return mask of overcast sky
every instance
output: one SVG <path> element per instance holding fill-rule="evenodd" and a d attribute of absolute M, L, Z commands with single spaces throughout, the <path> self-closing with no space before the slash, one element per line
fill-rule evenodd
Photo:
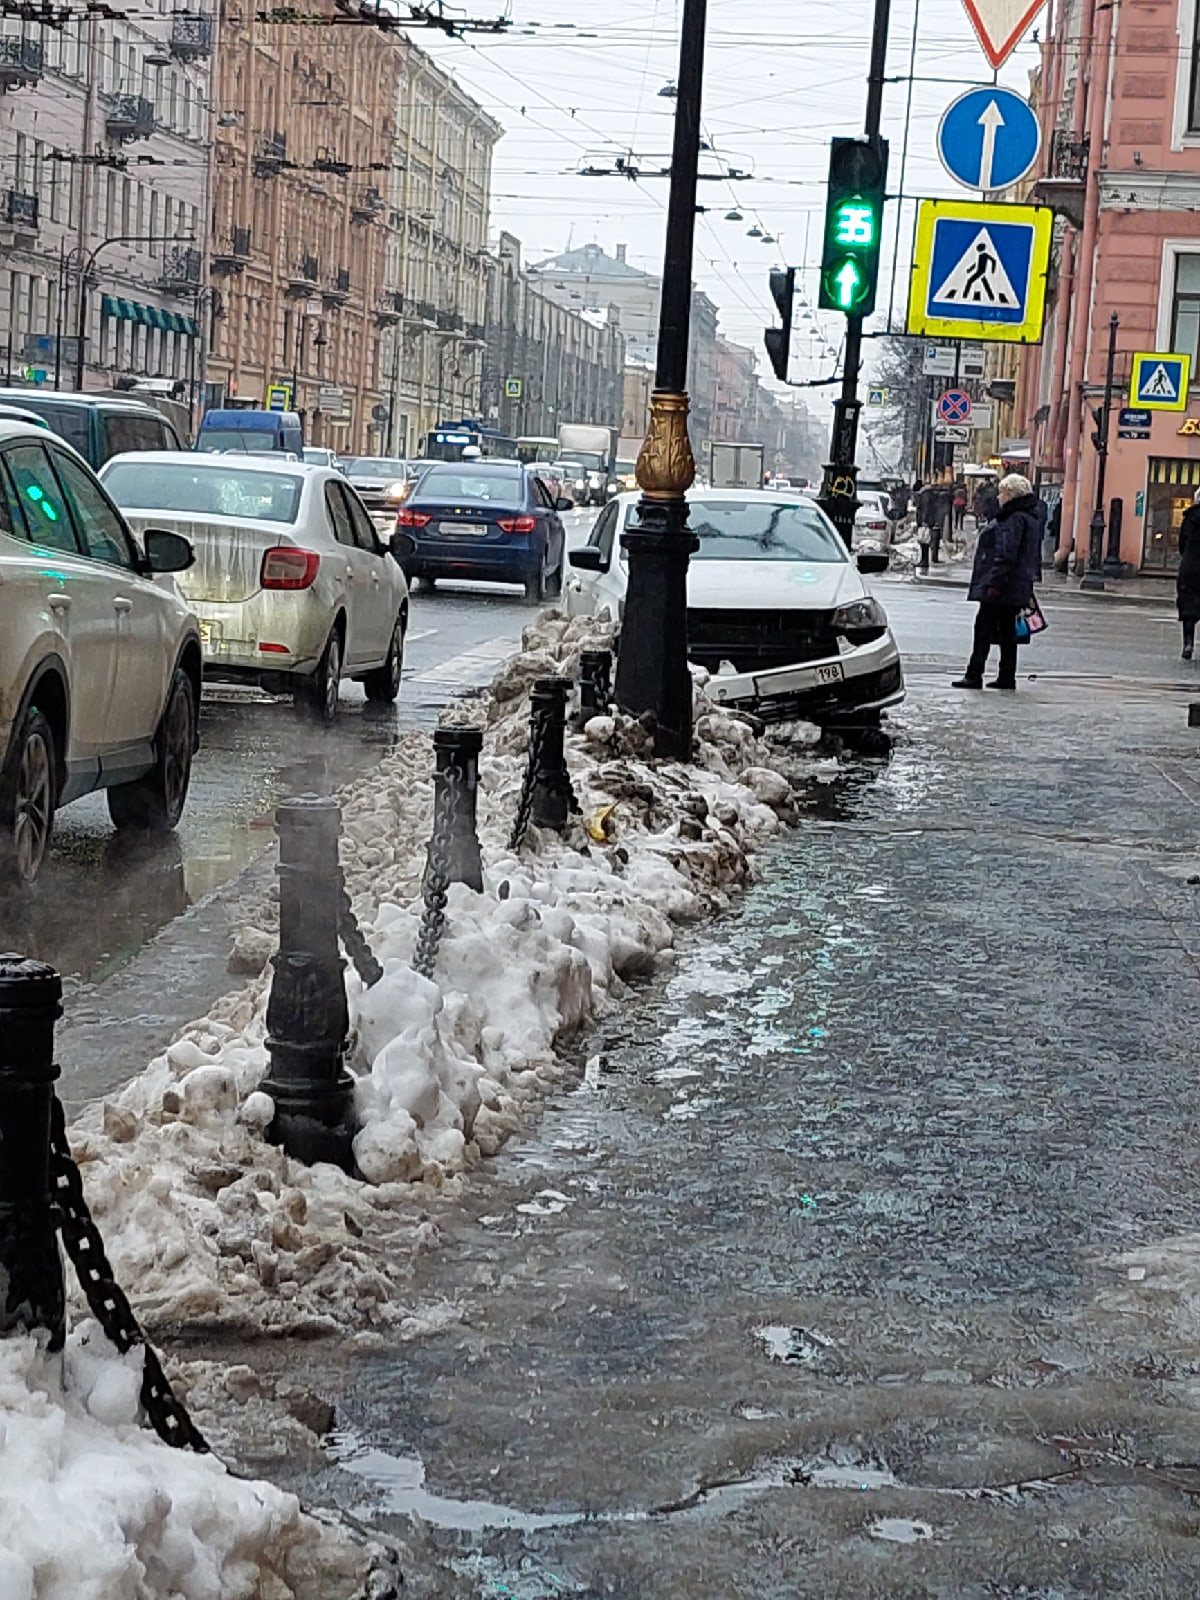
<path fill-rule="evenodd" d="M 674 102 L 658 93 L 677 76 L 681 0 L 509 0 L 513 33 L 445 43 L 428 31 L 418 36 L 507 129 L 496 153 L 492 228 L 506 227 L 522 239 L 528 262 L 594 240 L 608 251 L 625 242 L 631 262 L 659 273 L 662 260 L 667 181 L 577 177 L 578 166 L 610 164 L 617 154 L 669 155 Z M 761 331 L 772 315 L 766 275 L 774 265 L 802 266 L 814 301 L 830 137 L 863 130 L 872 0 L 709 0 L 703 129 L 718 158 L 755 173 L 752 181 L 702 183 L 694 278 L 719 306 L 723 333 L 762 352 Z M 917 5 L 917 45 L 905 193 L 968 196 L 941 169 L 934 144 L 939 117 L 960 90 L 993 77 L 960 0 L 893 0 L 886 75 L 907 80 Z M 908 84 L 901 80 L 885 87 L 884 132 L 891 141 L 889 192 L 898 189 Z M 840 344 L 841 318 L 825 315 L 819 333 L 803 343 L 814 378 L 832 367 L 822 348 Z M 1000 75 L 1000 81 L 1025 93 L 1038 56 L 1032 29 Z M 897 204 L 888 204 L 880 307 L 869 327 L 886 327 Z M 901 216 L 895 321 L 903 327 L 904 275 L 910 252 L 912 210 L 906 205 Z M 457 0 L 471 16 L 501 14 L 505 0 Z M 753 225 L 777 237 L 769 246 L 746 234 Z M 743 222 L 725 220 L 732 208 L 742 212 Z"/>

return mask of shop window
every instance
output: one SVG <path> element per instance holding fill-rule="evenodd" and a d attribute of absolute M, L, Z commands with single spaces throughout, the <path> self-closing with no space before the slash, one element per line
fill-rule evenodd
<path fill-rule="evenodd" d="M 1175 279 L 1173 300 L 1170 349 L 1174 352 L 1190 354 L 1193 371 L 1197 369 L 1197 355 L 1200 348 L 1200 253 L 1178 253 L 1175 258 Z"/>
<path fill-rule="evenodd" d="M 1200 461 L 1187 458 L 1150 458 L 1144 524 L 1142 566 L 1149 571 L 1174 572 L 1179 565 L 1179 529 L 1184 513 L 1192 506 L 1194 493 L 1200 486 Z"/>

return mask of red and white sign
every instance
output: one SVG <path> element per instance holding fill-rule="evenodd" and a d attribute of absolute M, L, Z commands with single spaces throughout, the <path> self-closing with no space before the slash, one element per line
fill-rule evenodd
<path fill-rule="evenodd" d="M 964 4 L 989 63 L 995 69 L 999 69 L 1008 58 L 1045 3 L 1045 0 L 964 0 Z"/>

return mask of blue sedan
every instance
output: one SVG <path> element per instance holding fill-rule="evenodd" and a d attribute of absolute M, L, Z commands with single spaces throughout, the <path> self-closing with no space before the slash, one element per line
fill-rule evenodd
<path fill-rule="evenodd" d="M 517 462 L 480 460 L 435 463 L 426 470 L 397 516 L 396 531 L 409 535 L 413 548 L 402 557 L 405 573 L 431 586 L 440 577 L 503 581 L 523 584 L 527 598 L 540 603 L 562 592 L 565 534 L 559 512 L 572 504 L 563 498 L 555 500 L 540 479 Z"/>

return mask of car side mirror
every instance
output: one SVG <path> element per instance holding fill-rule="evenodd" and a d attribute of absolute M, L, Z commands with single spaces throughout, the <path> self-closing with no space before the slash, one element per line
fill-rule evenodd
<path fill-rule="evenodd" d="M 590 545 L 585 545 L 569 552 L 568 559 L 570 564 L 577 569 L 598 572 L 607 571 L 607 564 L 603 561 L 602 554 L 598 546 Z"/>
<path fill-rule="evenodd" d="M 151 574 L 165 574 L 182 572 L 190 568 L 195 563 L 195 552 L 191 541 L 179 534 L 168 530 L 148 529 L 143 536 L 143 546 L 147 568 Z"/>
<path fill-rule="evenodd" d="M 887 571 L 891 560 L 886 552 L 873 552 L 865 551 L 858 553 L 856 558 L 857 570 L 863 574 L 873 574 Z"/>
<path fill-rule="evenodd" d="M 390 536 L 388 548 L 395 561 L 403 567 L 405 560 L 410 558 L 416 553 L 417 545 L 413 535 L 403 530 L 397 529 Z"/>
<path fill-rule="evenodd" d="M 569 511 L 574 509 L 574 502 L 570 499 L 564 496 L 558 496 L 554 502 L 556 511 Z"/>

